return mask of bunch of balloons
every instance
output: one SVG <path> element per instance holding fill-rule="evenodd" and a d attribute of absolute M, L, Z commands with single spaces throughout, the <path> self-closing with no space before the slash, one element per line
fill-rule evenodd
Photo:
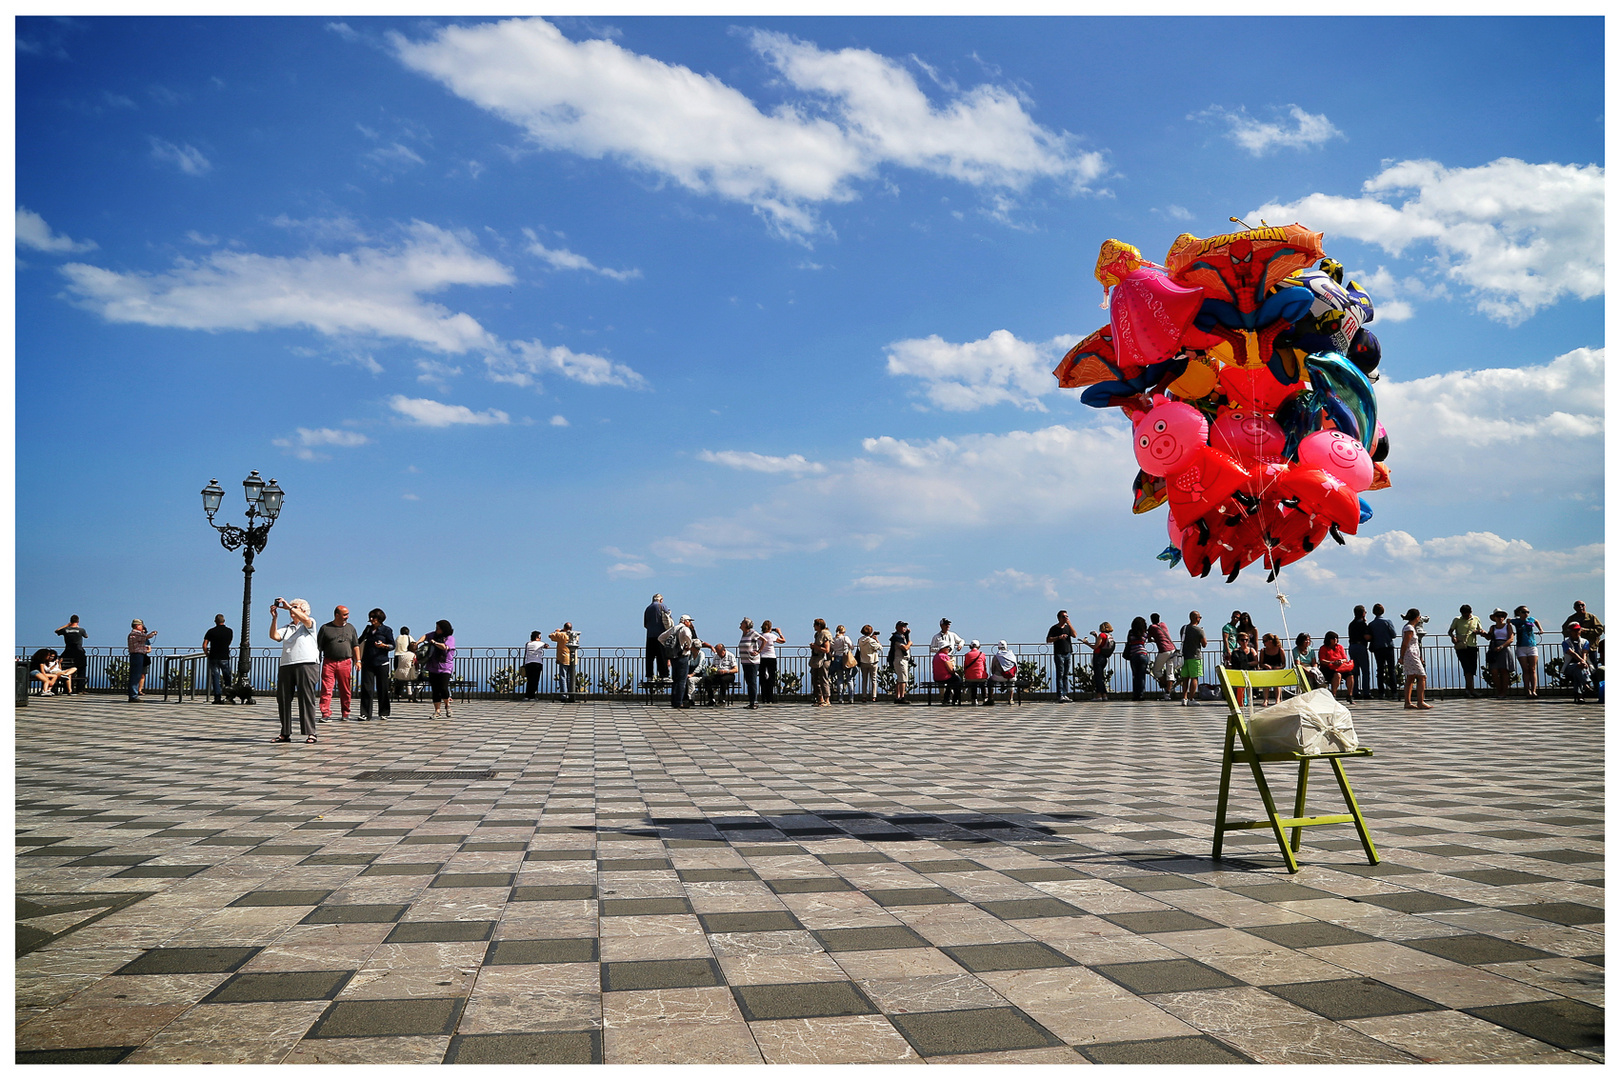
<path fill-rule="evenodd" d="M 1173 242 L 1163 266 L 1144 260 L 1139 249 L 1111 238 L 1102 245 L 1094 273 L 1104 288 L 1110 322 L 1077 344 L 1054 371 L 1062 387 L 1085 387 L 1081 401 L 1098 408 L 1120 407 L 1132 422 L 1134 450 L 1140 469 L 1134 485 L 1136 514 L 1168 502 L 1170 546 L 1159 556 L 1201 578 L 1218 565 L 1229 582 L 1257 558 L 1272 573 L 1312 552 L 1328 535 L 1341 544 L 1373 513 L 1359 493 L 1389 487 L 1388 438 L 1379 422 L 1372 384 L 1380 359 L 1379 342 L 1364 326 L 1375 318 L 1371 299 L 1322 248 L 1322 235 L 1297 224 L 1278 227 L 1263 225 L 1205 239 L 1184 233 Z"/>

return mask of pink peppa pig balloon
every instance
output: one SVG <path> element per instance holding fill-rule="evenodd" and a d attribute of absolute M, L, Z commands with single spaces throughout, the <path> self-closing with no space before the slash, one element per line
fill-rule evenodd
<path fill-rule="evenodd" d="M 1135 419 L 1133 434 L 1135 455 L 1142 470 L 1150 475 L 1163 477 L 1172 475 L 1187 467 L 1198 450 L 1207 446 L 1209 432 L 1208 423 L 1202 413 L 1187 403 L 1162 401 Z"/>
<path fill-rule="evenodd" d="M 1242 462 L 1276 462 L 1282 459 L 1286 438 L 1279 424 L 1271 417 L 1248 409 L 1223 407 L 1218 412 L 1211 430 L 1211 445 L 1232 455 Z"/>
<path fill-rule="evenodd" d="M 1310 435 L 1300 442 L 1298 455 L 1301 466 L 1310 469 L 1318 469 L 1340 479 L 1353 490 L 1358 492 L 1367 490 L 1373 481 L 1374 471 L 1373 463 L 1365 448 L 1349 434 L 1335 430 L 1321 430 Z"/>

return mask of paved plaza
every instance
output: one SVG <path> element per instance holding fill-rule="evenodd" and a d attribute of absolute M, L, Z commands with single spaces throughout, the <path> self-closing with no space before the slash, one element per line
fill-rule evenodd
<path fill-rule="evenodd" d="M 54 697 L 17 711 L 17 1061 L 22 1062 L 1577 1062 L 1603 1060 L 1603 729 L 1597 706 L 1447 700 L 1427 714 L 1383 702 L 1355 708 L 1358 730 L 1377 755 L 1348 766 L 1384 862 L 1369 868 L 1349 826 L 1307 830 L 1301 873 L 1287 875 L 1266 832 L 1229 837 L 1227 862 L 1208 859 L 1225 708 L 1118 703 L 981 708 L 779 705 L 756 711 L 597 703 L 472 702 L 436 723 L 425 704 L 401 703 L 387 722 L 323 724 L 320 744 L 274 744 L 274 709 Z M 1239 816 L 1259 815 L 1253 785 L 1238 775 Z M 1318 781 L 1313 812 L 1336 813 L 1337 791 Z"/>

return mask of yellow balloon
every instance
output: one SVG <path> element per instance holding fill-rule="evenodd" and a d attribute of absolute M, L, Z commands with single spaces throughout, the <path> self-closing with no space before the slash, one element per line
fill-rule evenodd
<path fill-rule="evenodd" d="M 1189 363 L 1184 373 L 1169 385 L 1168 389 L 1180 400 L 1195 400 L 1206 396 L 1214 390 L 1217 384 L 1217 375 L 1215 366 L 1202 359 L 1194 358 Z"/>

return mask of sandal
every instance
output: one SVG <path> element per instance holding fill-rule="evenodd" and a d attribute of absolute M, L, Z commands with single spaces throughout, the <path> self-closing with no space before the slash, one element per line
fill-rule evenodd
<path fill-rule="evenodd" d="M 291 741 L 290 737 L 277 737 L 272 741 L 279 743 L 290 743 Z"/>
<path fill-rule="evenodd" d="M 310 736 L 305 739 L 306 744 L 310 744 L 317 743 L 318 739 L 314 736 Z"/>

